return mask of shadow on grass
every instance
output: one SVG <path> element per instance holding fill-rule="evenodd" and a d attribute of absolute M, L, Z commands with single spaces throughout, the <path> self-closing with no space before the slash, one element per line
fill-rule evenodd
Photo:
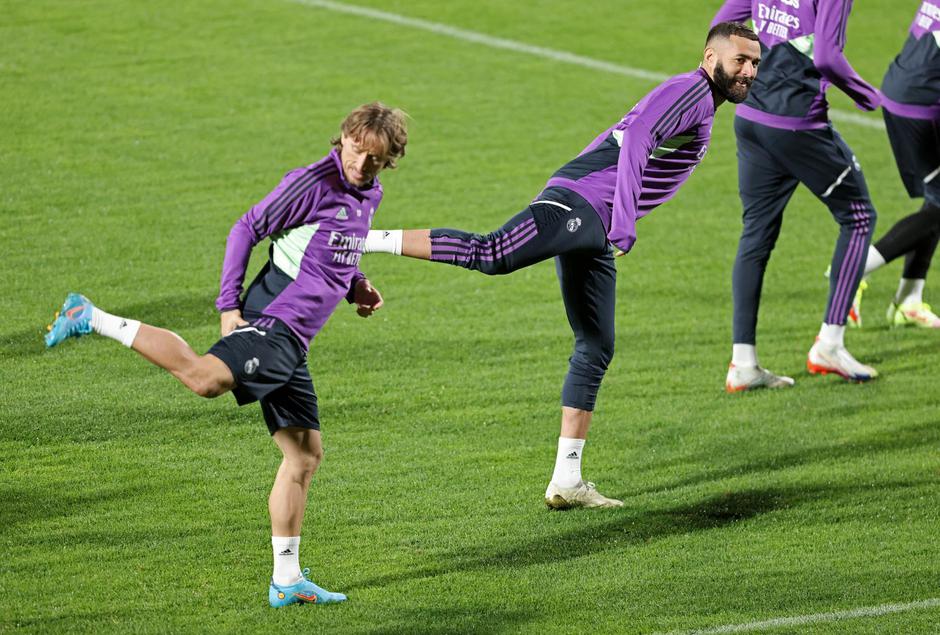
<path fill-rule="evenodd" d="M 349 585 L 350 589 L 387 585 L 461 571 L 495 568 L 525 567 L 562 561 L 629 545 L 640 545 L 657 539 L 697 531 L 715 529 L 781 508 L 789 507 L 793 502 L 793 493 L 785 490 L 764 489 L 730 492 L 689 505 L 684 505 L 664 510 L 638 511 L 634 510 L 572 511 L 565 514 L 582 514 L 585 522 L 573 530 L 561 534 L 555 533 L 534 537 L 507 548 L 445 555 L 447 562 L 432 566 L 365 579 Z M 607 522 L 595 522 L 603 517 Z"/>
<path fill-rule="evenodd" d="M 77 514 L 85 515 L 91 510 L 102 506 L 119 507 L 129 500 L 154 491 L 153 487 L 136 484 L 102 488 L 91 491 L 81 491 L 75 492 L 55 486 L 39 489 L 27 487 L 5 487 L 0 490 L 0 507 L 3 511 L 0 526 L 0 535 L 9 534 L 18 534 L 17 525 L 33 522 L 47 522 L 52 519 Z"/>
<path fill-rule="evenodd" d="M 215 295 L 190 293 L 186 295 L 156 298 L 149 301 L 126 305 L 110 306 L 105 309 L 114 314 L 142 320 L 149 324 L 173 330 L 195 327 L 210 323 L 217 323 L 218 319 L 214 304 Z M 45 326 L 52 321 L 54 311 L 58 309 L 58 305 L 50 309 L 50 313 L 37 319 L 36 328 L 10 333 L 0 333 L 0 359 L 9 359 L 29 357 L 38 355 L 45 351 L 43 337 L 46 332 Z"/>
<path fill-rule="evenodd" d="M 872 493 L 870 484 L 842 486 L 800 486 L 733 491 L 706 498 L 698 502 L 660 510 L 607 510 L 601 511 L 577 510 L 566 514 L 583 514 L 584 522 L 569 531 L 535 536 L 506 547 L 477 547 L 475 551 L 443 554 L 441 562 L 421 568 L 364 579 L 352 584 L 348 588 L 380 587 L 413 580 L 466 571 L 519 568 L 553 563 L 611 550 L 637 546 L 668 537 L 722 528 L 778 510 L 791 508 L 821 500 L 831 500 Z M 934 483 L 935 478 L 921 481 L 902 481 L 883 483 L 883 487 L 904 488 Z"/>
<path fill-rule="evenodd" d="M 940 444 L 940 415 L 937 421 L 897 427 L 887 431 L 882 431 L 847 441 L 840 441 L 818 446 L 773 455 L 724 468 L 708 470 L 677 479 L 665 484 L 634 491 L 630 495 L 653 494 L 708 482 L 737 477 L 750 473 L 780 470 L 823 461 L 858 458 L 865 455 L 899 450 L 920 449 L 926 446 Z M 671 463 L 684 465 L 695 464 L 708 464 L 707 458 L 700 456 L 677 459 Z"/>

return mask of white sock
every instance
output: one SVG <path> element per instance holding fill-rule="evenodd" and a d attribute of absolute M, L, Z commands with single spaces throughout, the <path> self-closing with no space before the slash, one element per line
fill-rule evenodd
<path fill-rule="evenodd" d="M 363 253 L 390 253 L 396 255 L 401 255 L 403 238 L 403 230 L 370 230 L 365 241 Z"/>
<path fill-rule="evenodd" d="M 869 245 L 864 274 L 865 276 L 883 266 L 886 262 L 884 258 L 874 245 Z"/>
<path fill-rule="evenodd" d="M 577 486 L 581 481 L 581 463 L 585 439 L 559 437 L 558 447 L 555 466 L 551 482 L 558 486 L 567 488 Z"/>
<path fill-rule="evenodd" d="M 272 542 L 274 561 L 274 566 L 272 578 L 274 583 L 280 586 L 288 586 L 296 583 L 301 579 L 302 575 L 299 563 L 299 548 L 300 536 L 286 537 L 272 536 Z"/>
<path fill-rule="evenodd" d="M 131 347 L 141 325 L 140 321 L 127 319 L 112 315 L 96 307 L 93 307 L 91 321 L 92 329 L 99 334 L 117 340 L 127 347 Z"/>
<path fill-rule="evenodd" d="M 733 347 L 732 364 L 738 367 L 754 367 L 758 366 L 756 351 L 756 346 L 749 344 L 742 344 L 734 343 Z"/>
<path fill-rule="evenodd" d="M 919 304 L 923 302 L 922 296 L 925 283 L 925 279 L 911 279 L 901 278 L 899 284 L 898 290 L 895 296 L 895 303 L 900 306 L 905 304 L 914 303 Z"/>
<path fill-rule="evenodd" d="M 845 325 L 834 325 L 823 323 L 818 336 L 823 343 L 833 346 L 844 346 L 844 339 Z"/>

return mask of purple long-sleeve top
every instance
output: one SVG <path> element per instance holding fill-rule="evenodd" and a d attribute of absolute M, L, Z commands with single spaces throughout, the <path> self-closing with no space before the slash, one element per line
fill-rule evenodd
<path fill-rule="evenodd" d="M 741 117 L 771 127 L 795 130 L 818 129 L 828 126 L 828 105 L 825 95 L 828 85 L 834 85 L 844 92 L 863 110 L 874 110 L 880 103 L 880 96 L 877 90 L 858 75 L 844 56 L 847 20 L 852 8 L 852 0 L 726 0 L 714 18 L 712 25 L 725 21 L 745 21 L 752 18 L 761 42 L 763 54 L 760 69 L 746 101 L 737 107 L 736 114 Z"/>
<path fill-rule="evenodd" d="M 575 158 L 555 173 L 545 187 L 561 187 L 577 193 L 593 207 L 604 223 L 609 241 L 624 252 L 629 251 L 636 240 L 636 221 L 649 213 L 652 209 L 672 198 L 705 155 L 710 140 L 715 108 L 711 80 L 702 68 L 669 79 L 648 94 L 617 123 L 600 134 Z"/>
<path fill-rule="evenodd" d="M 275 189 L 236 222 L 228 236 L 216 308 L 221 311 L 240 308 L 244 277 L 252 248 L 266 237 L 271 237 L 271 256 L 273 264 L 293 279 L 263 310 L 263 315 L 280 319 L 307 345 L 324 324 L 342 299 L 348 296 L 358 280 L 365 277 L 357 269 L 366 236 L 383 193 L 377 177 L 367 188 L 357 188 L 348 183 L 344 176 L 338 151 L 334 149 L 318 162 L 289 172 Z"/>

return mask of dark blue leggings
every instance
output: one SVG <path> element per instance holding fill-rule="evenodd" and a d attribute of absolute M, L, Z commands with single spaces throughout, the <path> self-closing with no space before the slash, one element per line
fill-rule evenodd
<path fill-rule="evenodd" d="M 734 343 L 755 344 L 757 319 L 764 273 L 781 228 L 784 209 L 797 186 L 802 182 L 826 205 L 840 228 L 831 262 L 830 291 L 823 321 L 828 324 L 844 325 L 863 272 L 876 217 L 862 172 L 852 152 L 834 129 L 791 131 L 767 127 L 738 117 L 735 122 L 738 150 L 739 186 L 743 207 L 743 228 L 733 269 Z"/>
<path fill-rule="evenodd" d="M 562 405 L 593 412 L 599 387 L 614 353 L 616 269 L 603 224 L 594 210 L 578 197 L 564 190 L 549 190 L 543 195 L 551 195 L 552 200 L 536 201 L 498 229 L 488 234 L 478 234 L 452 229 L 433 229 L 430 234 L 432 251 L 431 260 L 479 271 L 488 275 L 503 275 L 538 262 L 554 257 L 568 320 L 576 340 L 562 391 Z"/>

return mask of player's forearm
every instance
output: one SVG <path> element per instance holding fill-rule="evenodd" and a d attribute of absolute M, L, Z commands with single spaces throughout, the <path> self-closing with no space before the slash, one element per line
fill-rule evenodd
<path fill-rule="evenodd" d="M 216 308 L 221 311 L 227 310 L 239 307 L 239 299 L 251 251 L 255 243 L 253 235 L 243 216 L 232 228 L 227 239 L 225 255 L 223 261 L 220 285 L 220 292 L 216 302 Z"/>
<path fill-rule="evenodd" d="M 864 80 L 854 69 L 840 51 L 822 46 L 817 49 L 816 54 L 815 64 L 821 75 L 845 93 L 861 108 L 865 110 L 873 110 L 879 106 L 881 101 L 880 96 L 876 88 Z"/>
<path fill-rule="evenodd" d="M 820 2 L 815 24 L 814 50 L 813 57 L 816 68 L 825 78 L 849 96 L 863 110 L 874 110 L 880 103 L 880 96 L 877 90 L 860 76 L 845 58 L 843 51 L 845 45 L 848 14 L 844 10 L 844 3 L 835 0 Z"/>

